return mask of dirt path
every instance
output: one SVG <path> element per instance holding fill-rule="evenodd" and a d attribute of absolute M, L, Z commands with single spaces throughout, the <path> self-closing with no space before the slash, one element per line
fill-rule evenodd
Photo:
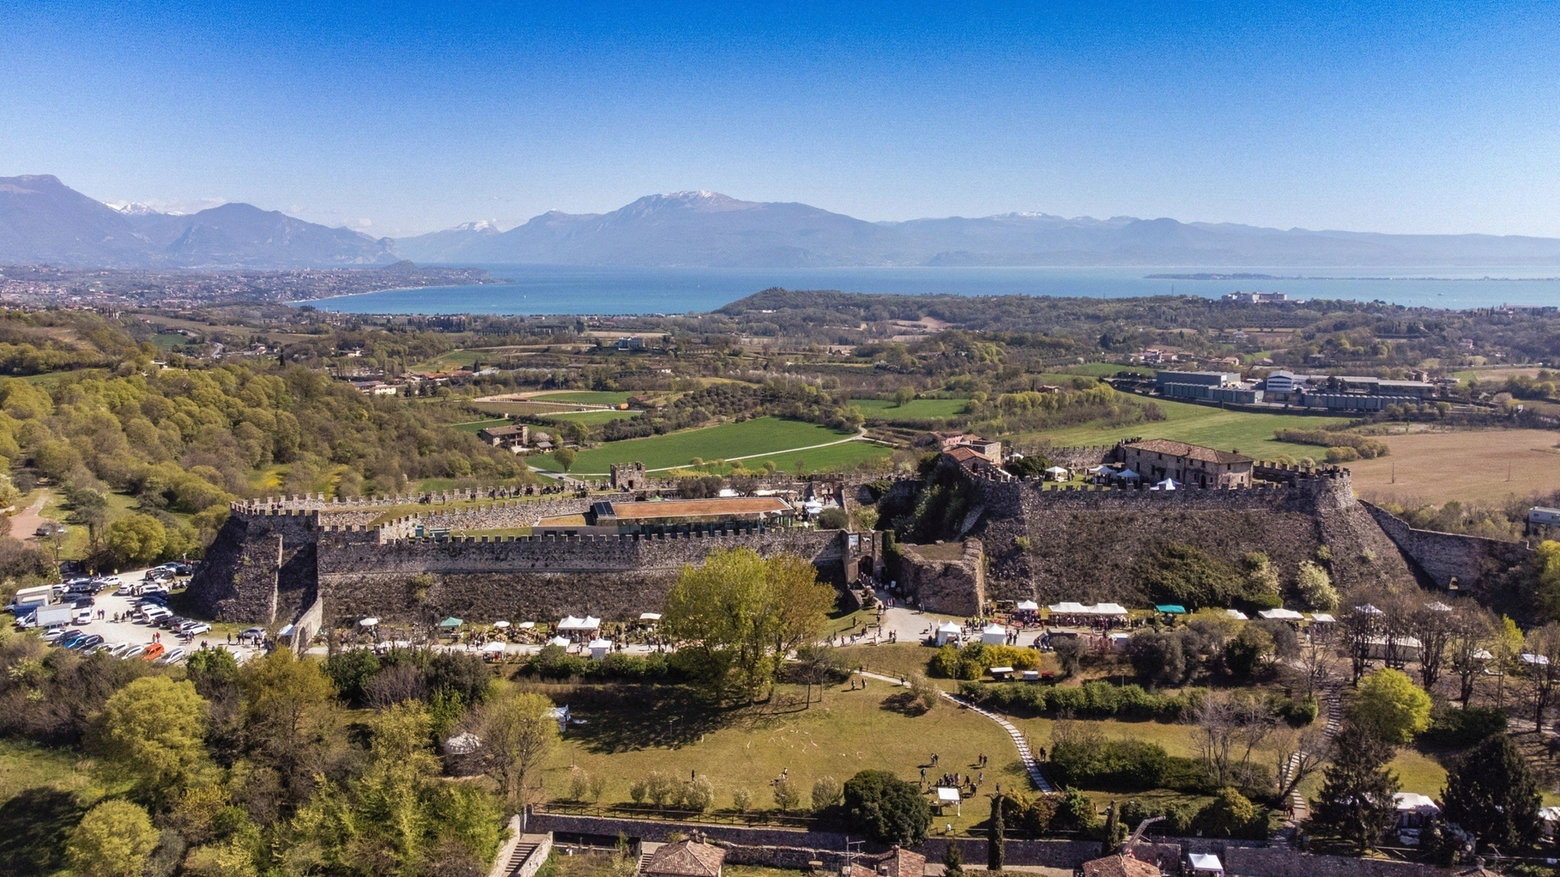
<path fill-rule="evenodd" d="M 36 530 L 46 519 L 40 514 L 49 496 L 48 491 L 41 491 L 38 497 L 31 505 L 11 517 L 11 533 L 13 537 L 30 542 L 37 542 Z"/>

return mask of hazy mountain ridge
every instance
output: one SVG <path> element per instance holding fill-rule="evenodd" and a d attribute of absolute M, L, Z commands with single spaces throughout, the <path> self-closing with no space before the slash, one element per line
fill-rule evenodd
<path fill-rule="evenodd" d="M 722 267 L 769 268 L 883 266 L 1120 266 L 1273 267 L 1560 266 L 1560 239 L 1485 235 L 1404 235 L 1326 230 L 1287 229 L 1119 216 L 1106 219 L 1027 213 L 870 222 L 796 202 L 750 202 L 703 190 L 647 196 L 606 214 L 575 214 L 552 210 L 504 232 L 488 220 L 399 240 L 373 238 L 347 228 L 330 228 L 245 204 L 226 204 L 186 215 L 157 212 L 135 204 L 117 210 L 72 190 L 52 176 L 0 177 L 0 262 L 57 264 L 82 267 L 293 268 L 386 264 L 404 258 L 420 263 L 505 263 L 622 267 Z"/>
<path fill-rule="evenodd" d="M 1560 265 L 1560 239 L 1482 235 L 1398 235 L 1362 232 L 1266 228 L 1226 223 L 1184 223 L 1171 219 L 1063 217 L 1033 212 L 873 223 L 799 203 L 742 201 L 708 191 L 648 196 L 607 214 L 570 214 L 552 211 L 502 233 L 450 230 L 396 241 L 401 255 L 414 261 L 662 267 L 1020 266 L 1339 266 Z"/>
<path fill-rule="evenodd" d="M 50 263 L 80 267 L 261 268 L 293 268 L 389 264 L 399 259 L 392 239 L 375 239 L 345 228 L 331 228 L 240 203 L 227 204 L 186 215 L 156 212 L 137 204 L 122 212 L 74 191 L 50 174 L 0 178 L 0 261 L 18 263 Z"/>

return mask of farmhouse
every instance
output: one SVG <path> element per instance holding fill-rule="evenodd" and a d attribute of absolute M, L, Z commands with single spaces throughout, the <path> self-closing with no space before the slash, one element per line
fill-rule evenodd
<path fill-rule="evenodd" d="M 1155 482 L 1171 479 L 1182 484 L 1203 487 L 1251 487 L 1254 459 L 1242 455 L 1165 439 L 1152 439 L 1120 443 L 1115 450 L 1115 455 L 1126 467 Z"/>
<path fill-rule="evenodd" d="M 523 425 L 506 425 L 482 428 L 478 433 L 478 437 L 483 441 L 493 446 L 515 450 L 526 446 L 528 439 L 528 426 Z"/>

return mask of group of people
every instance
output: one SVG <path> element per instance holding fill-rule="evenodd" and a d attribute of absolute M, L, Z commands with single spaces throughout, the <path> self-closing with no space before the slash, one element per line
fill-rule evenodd
<path fill-rule="evenodd" d="M 962 796 L 966 797 L 975 795 L 984 781 L 984 769 L 988 762 L 987 755 L 979 754 L 976 762 L 977 772 L 975 776 L 958 772 L 944 772 L 937 778 L 931 787 L 958 788 Z M 923 791 L 928 790 L 928 768 L 923 766 L 920 770 L 920 784 Z M 940 759 L 937 753 L 931 753 L 930 766 L 934 768 L 938 766 Z"/>

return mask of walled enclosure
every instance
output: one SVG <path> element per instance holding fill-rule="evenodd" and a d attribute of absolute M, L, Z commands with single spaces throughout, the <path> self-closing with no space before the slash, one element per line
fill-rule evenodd
<path fill-rule="evenodd" d="M 540 516 L 584 513 L 592 501 L 633 499 L 629 494 L 474 502 L 451 508 L 430 507 L 415 514 L 387 517 L 417 501 L 343 504 L 309 498 L 236 504 L 190 587 L 200 611 L 219 619 L 268 624 L 295 620 L 304 609 L 318 605 L 326 625 L 348 623 L 369 614 L 389 620 L 428 621 L 451 615 L 476 620 L 509 618 L 543 620 L 571 614 L 630 620 L 647 611 L 658 611 L 683 564 L 698 564 L 714 550 L 747 547 L 765 556 L 789 552 L 812 560 L 822 579 L 838 585 L 873 550 L 874 540 L 862 539 L 853 551 L 845 532 L 737 527 L 715 534 L 472 537 L 438 540 L 416 537 L 417 528 L 471 530 L 527 527 Z"/>

